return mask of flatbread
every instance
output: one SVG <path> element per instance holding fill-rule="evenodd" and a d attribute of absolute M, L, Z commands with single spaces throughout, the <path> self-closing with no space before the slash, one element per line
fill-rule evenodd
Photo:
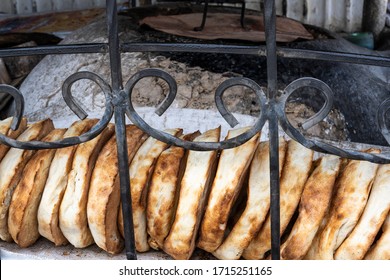
<path fill-rule="evenodd" d="M 331 209 L 334 202 L 333 201 L 336 195 L 337 189 L 337 182 L 337 178 L 334 186 L 332 195 L 330 205 L 327 210 L 322 220 L 315 236 L 306 254 L 303 258 L 305 260 L 316 260 L 320 259 L 319 254 L 319 243 L 321 234 L 326 225 L 328 221 Z M 338 177 L 343 172 L 349 161 L 348 159 L 341 158 L 341 164 L 339 173 Z"/>
<path fill-rule="evenodd" d="M 314 152 L 311 150 L 306 148 L 294 140 L 289 140 L 288 145 L 287 152 L 280 181 L 280 213 L 282 213 L 280 217 L 280 234 L 282 235 L 290 221 L 299 203 L 304 186 L 311 170 Z M 246 259 L 263 259 L 265 255 L 271 248 L 271 224 L 270 215 L 268 215 L 264 224 L 255 238 L 251 242 L 248 247 L 244 251 L 242 256 Z"/>
<path fill-rule="evenodd" d="M 371 163 L 366 161 L 350 160 L 337 181 L 336 192 L 332 205 L 327 223 L 321 233 L 319 239 L 318 258 L 329 260 L 334 259 L 334 254 L 337 249 L 354 228 L 366 205 L 369 193 L 377 172 L 378 164 Z M 374 150 L 368 152 L 379 152 Z"/>
<path fill-rule="evenodd" d="M 390 212 L 389 212 L 385 221 L 382 228 L 382 232 L 380 237 L 378 241 L 374 244 L 366 255 L 364 259 L 369 260 L 390 260 Z"/>
<path fill-rule="evenodd" d="M 355 227 L 349 235 L 340 246 L 335 253 L 335 259 L 354 260 L 362 260 L 374 241 L 390 209 L 390 164 L 386 165 L 381 165 L 378 169 L 370 194 L 362 215 Z"/>
<path fill-rule="evenodd" d="M 258 144 L 260 133 L 258 133 L 245 143 L 235 148 L 223 150 L 219 158 L 218 168 L 211 189 L 210 194 L 204 215 L 200 227 L 199 236 L 197 246 L 202 249 L 209 252 L 213 252 L 219 247 L 223 240 L 229 216 L 233 205 L 237 198 L 242 187 L 245 176 L 249 167 Z M 242 134 L 250 128 L 247 127 L 229 131 L 226 140 Z"/>
<path fill-rule="evenodd" d="M 12 123 L 13 117 L 8 118 L 0 121 L 0 134 L 2 134 L 8 137 L 8 138 L 15 139 L 27 128 L 27 120 L 26 118 L 22 118 L 22 119 L 19 126 L 17 130 L 15 130 L 15 131 L 10 128 Z M 0 144 L 0 162 L 9 150 L 11 148 L 10 147 L 4 144 Z"/>
<path fill-rule="evenodd" d="M 147 233 L 146 210 L 146 201 L 148 189 L 147 186 L 151 176 L 153 174 L 154 164 L 159 156 L 169 145 L 152 137 L 149 137 L 140 147 L 132 160 L 129 168 L 130 184 L 132 204 L 132 209 L 136 250 L 139 252 L 144 252 L 149 250 L 149 246 Z M 171 129 L 164 132 L 175 136 L 182 133 L 182 129 Z"/>
<path fill-rule="evenodd" d="M 173 224 L 170 232 L 164 242 L 164 251 L 176 259 L 189 259 L 195 248 L 195 243 L 199 226 L 202 218 L 210 187 L 215 175 L 217 160 L 217 151 L 194 151 L 190 150 L 188 155 L 185 172 L 181 184 L 178 205 Z M 219 141 L 220 135 L 220 127 L 207 131 L 193 140 L 203 142 L 215 142 Z"/>
<path fill-rule="evenodd" d="M 341 162 L 340 158 L 338 156 L 326 155 L 319 159 L 315 168 L 306 183 L 300 200 L 298 216 L 288 237 L 281 247 L 281 259 L 293 260 L 301 259 L 305 256 L 320 226 L 322 221 L 330 206 L 335 181 L 339 173 Z"/>
<path fill-rule="evenodd" d="M 270 204 L 270 176 L 269 153 L 269 141 L 260 143 L 256 151 L 250 167 L 246 206 L 243 212 L 235 223 L 229 234 L 223 242 L 213 254 L 216 258 L 223 259 L 234 260 L 240 258 L 243 252 L 247 247 L 251 241 L 257 234 L 261 227 L 268 213 Z M 279 140 L 279 175 L 281 172 L 283 167 L 285 154 L 287 147 L 287 143 L 284 138 L 280 137 Z"/>
<path fill-rule="evenodd" d="M 116 137 L 114 134 L 104 146 L 99 155 L 92 174 L 91 179 L 87 205 L 87 212 L 88 224 L 95 243 L 102 249 L 111 254 L 118 254 L 123 250 L 124 246 L 123 239 L 119 231 L 117 220 L 120 203 L 120 185 L 118 173 L 118 159 L 116 141 Z M 127 125 L 126 130 L 127 144 L 129 159 L 130 162 L 139 147 L 146 139 L 146 135 L 134 125 Z"/>
<path fill-rule="evenodd" d="M 21 179 L 15 189 L 12 198 L 9 210 L 8 223 L 8 229 L 14 241 L 22 248 L 28 247 L 34 244 L 40 236 L 38 229 L 38 221 L 37 216 L 38 208 L 49 171 L 50 165 L 56 151 L 55 149 L 38 150 L 31 158 L 26 165 L 21 176 Z M 62 139 L 66 129 L 54 129 L 46 136 L 41 141 L 50 142 Z"/>
<path fill-rule="evenodd" d="M 185 149 L 177 146 L 171 146 L 171 147 L 162 152 L 158 158 L 150 182 L 146 207 L 147 231 L 150 236 L 148 242 L 151 247 L 156 250 L 163 248 L 164 241 L 170 230 L 176 210 L 180 185 L 182 177 L 184 173 L 186 160 L 188 153 Z M 198 131 L 193 133 L 181 136 L 181 140 L 190 141 L 201 134 Z"/>
<path fill-rule="evenodd" d="M 53 242 L 57 246 L 64 245 L 68 243 L 59 226 L 59 210 L 61 202 L 67 186 L 68 176 L 72 166 L 73 157 L 78 145 L 59 149 L 57 150 L 51 164 L 48 177 L 45 185 L 38 211 L 38 217 L 39 233 L 47 239 Z M 64 135 L 64 138 L 70 137 L 79 136 L 89 130 L 97 123 L 98 119 L 87 119 L 74 122 L 67 130 Z"/>
<path fill-rule="evenodd" d="M 94 243 L 93 238 L 88 226 L 87 215 L 87 202 L 91 176 L 97 158 L 103 146 L 114 133 L 114 124 L 108 124 L 108 126 L 95 138 L 87 142 L 80 144 L 77 148 L 74 155 L 71 170 L 68 176 L 67 184 L 63 198 L 59 210 L 59 225 L 62 232 L 66 239 L 76 248 L 84 248 Z"/>
<path fill-rule="evenodd" d="M 22 172 L 26 164 L 36 151 L 30 150 L 26 150 L 14 148 L 11 148 L 0 163 L 0 234 L 0 238 L 5 241 L 11 242 L 13 240 L 8 231 L 8 212 L 14 190 L 21 178 Z M 48 119 L 31 124 L 16 140 L 25 141 L 40 140 L 54 128 L 52 121 Z"/>

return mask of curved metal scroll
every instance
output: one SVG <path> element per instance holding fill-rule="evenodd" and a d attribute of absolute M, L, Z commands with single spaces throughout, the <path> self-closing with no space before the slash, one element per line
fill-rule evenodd
<path fill-rule="evenodd" d="M 0 84 L 0 92 L 6 93 L 10 95 L 14 98 L 15 110 L 13 119 L 11 125 L 11 129 L 13 130 L 17 130 L 23 117 L 24 107 L 24 100 L 23 96 L 20 92 L 19 90 L 12 86 L 4 84 Z M 0 134 L 0 139 L 4 136 Z"/>
<path fill-rule="evenodd" d="M 0 133 L 0 142 L 12 147 L 16 148 L 33 150 L 44 149 L 56 149 L 75 145 L 86 142 L 99 135 L 108 124 L 112 117 L 113 113 L 113 107 L 111 101 L 111 88 L 102 78 L 95 74 L 90 72 L 79 72 L 72 75 L 65 80 L 62 88 L 62 92 L 65 102 L 70 108 L 81 120 L 87 117 L 87 115 L 83 109 L 76 102 L 71 93 L 71 87 L 74 82 L 81 79 L 88 79 L 97 83 L 103 91 L 106 100 L 105 111 L 102 117 L 88 132 L 76 137 L 70 137 L 57 141 L 50 142 L 38 141 L 31 141 L 25 142 L 16 140 L 8 137 Z M 13 96 L 15 101 L 15 112 L 13 121 L 10 129 L 16 130 L 18 128 L 24 112 L 24 100 L 23 96 L 19 90 L 11 86 L 5 85 L 0 85 L 0 91 L 7 93 Z"/>
<path fill-rule="evenodd" d="M 124 90 L 128 97 L 128 105 L 126 110 L 126 114 L 132 122 L 149 135 L 159 140 L 169 144 L 178 146 L 192 150 L 205 151 L 227 149 L 236 147 L 246 142 L 261 130 L 266 120 L 265 111 L 265 94 L 257 83 L 247 78 L 233 78 L 225 81 L 216 89 L 216 104 L 218 109 L 222 116 L 231 126 L 235 126 L 238 122 L 230 112 L 225 108 L 222 98 L 225 91 L 229 88 L 233 86 L 239 85 L 247 87 L 253 90 L 258 97 L 261 109 L 261 114 L 254 126 L 246 132 L 236 137 L 220 142 L 196 142 L 186 141 L 159 130 L 153 128 L 142 119 L 135 110 L 131 100 L 134 87 L 137 82 L 143 78 L 148 77 L 157 77 L 166 81 L 169 87 L 169 91 L 166 97 L 156 111 L 160 117 L 172 103 L 176 97 L 177 87 L 175 80 L 167 73 L 159 69 L 145 69 L 137 73 L 130 78 L 126 84 Z"/>
<path fill-rule="evenodd" d="M 112 118 L 114 110 L 112 102 L 112 91 L 110 85 L 98 75 L 92 72 L 82 71 L 83 72 L 78 72 L 70 76 L 64 81 L 62 89 L 62 94 L 65 101 L 69 108 L 81 119 L 85 119 L 88 115 L 76 101 L 73 97 L 71 93 L 71 86 L 77 81 L 82 79 L 86 79 L 90 80 L 94 82 L 100 87 L 104 94 L 105 98 L 105 110 L 103 115 L 97 123 L 87 132 L 78 137 L 81 143 L 88 141 L 99 135 L 104 129 L 108 124 Z"/>
<path fill-rule="evenodd" d="M 390 163 L 390 154 L 386 153 L 377 154 L 349 149 L 341 148 L 316 139 L 308 139 L 296 128 L 291 124 L 286 115 L 285 110 L 287 101 L 293 92 L 300 88 L 307 87 L 313 87 L 319 90 L 325 99 L 325 102 L 322 108 L 312 117 L 299 126 L 304 129 L 307 129 L 318 123 L 326 117 L 332 108 L 333 100 L 333 91 L 323 82 L 314 78 L 302 78 L 293 82 L 287 86 L 282 97 L 278 101 L 276 107 L 276 111 L 282 128 L 288 136 L 310 149 L 323 153 L 333 154 L 345 158 L 370 161 L 376 163 Z M 381 119 L 380 125 L 382 126 L 382 131 L 388 132 L 387 128 L 384 123 L 385 113 L 389 109 L 390 101 L 382 103 L 380 112 L 377 119 Z"/>

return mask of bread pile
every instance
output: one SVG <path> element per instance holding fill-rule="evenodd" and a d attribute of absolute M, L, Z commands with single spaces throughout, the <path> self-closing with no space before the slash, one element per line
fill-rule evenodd
<path fill-rule="evenodd" d="M 268 259 L 271 247 L 270 213 L 269 142 L 260 142 L 260 133 L 241 146 L 223 151 L 191 151 L 165 144 L 146 135 L 134 125 L 128 125 L 126 129 L 136 251 L 162 250 L 176 259 L 190 259 L 196 247 L 205 250 L 220 259 Z M 31 151 L 0 146 L 0 237 L 2 241 L 15 242 L 21 247 L 31 246 L 42 236 L 58 246 L 69 243 L 80 249 L 95 244 L 110 254 L 120 254 L 124 248 L 124 234 L 114 127 L 111 123 L 99 136 L 88 142 L 64 149 Z M 380 165 L 364 161 L 348 160 L 331 155 L 314 156 L 314 152 L 293 141 L 280 137 L 279 141 L 280 167 L 280 199 L 281 259 L 390 259 L 390 165 Z M 98 121 L 90 119 L 75 122 L 67 129 L 56 129 L 50 119 L 28 125 L 24 119 L 17 132 L 10 129 L 11 119 L 0 121 L 0 133 L 22 141 L 40 140 L 51 141 L 83 134 Z M 165 131 L 188 141 L 213 142 L 220 141 L 220 127 L 203 132 L 184 134 L 182 129 L 170 129 Z M 229 130 L 226 140 L 246 132 L 248 128 Z M 372 149 L 367 152 L 379 153 L 379 150 Z"/>

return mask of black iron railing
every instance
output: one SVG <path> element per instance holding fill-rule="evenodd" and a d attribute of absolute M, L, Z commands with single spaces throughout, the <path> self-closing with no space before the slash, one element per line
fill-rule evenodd
<path fill-rule="evenodd" d="M 50 143 L 40 141 L 22 142 L 12 139 L 0 134 L 0 141 L 9 146 L 25 149 L 43 149 L 64 147 L 83 143 L 97 136 L 107 125 L 114 115 L 118 155 L 121 196 L 123 208 L 126 258 L 136 259 L 132 214 L 125 127 L 126 116 L 136 125 L 151 136 L 167 143 L 193 150 L 217 150 L 233 148 L 244 143 L 261 130 L 266 121 L 269 125 L 271 201 L 270 209 L 271 217 L 271 259 L 280 259 L 280 208 L 278 140 L 279 124 L 288 135 L 308 148 L 324 153 L 330 153 L 346 158 L 364 160 L 379 163 L 390 163 L 390 154 L 371 154 L 354 150 L 343 149 L 320 140 L 307 139 L 300 130 L 305 130 L 316 124 L 327 116 L 333 105 L 333 92 L 323 81 L 312 78 L 302 78 L 294 81 L 286 87 L 282 96 L 277 98 L 277 56 L 298 59 L 307 59 L 390 67 L 390 58 L 385 57 L 347 53 L 280 48 L 276 44 L 276 25 L 275 4 L 273 0 L 264 0 L 264 20 L 266 32 L 266 46 L 247 46 L 206 44 L 146 43 L 119 43 L 118 34 L 117 7 L 115 0 L 107 0 L 106 6 L 108 33 L 108 43 L 69 45 L 4 49 L 0 49 L 0 57 L 32 55 L 89 53 L 110 53 L 111 85 L 97 74 L 90 72 L 77 72 L 66 79 L 62 88 L 63 99 L 66 103 L 79 118 L 86 119 L 87 115 L 80 105 L 72 98 L 71 85 L 78 80 L 87 79 L 97 83 L 105 95 L 105 111 L 99 122 L 88 132 L 78 137 L 73 137 Z M 123 84 L 120 58 L 121 52 L 162 52 L 164 51 L 174 52 L 221 53 L 266 56 L 268 85 L 266 95 L 257 83 L 247 78 L 231 78 L 222 83 L 216 90 L 215 101 L 217 108 L 226 121 L 233 127 L 237 124 L 237 120 L 225 107 L 222 97 L 226 89 L 239 85 L 246 87 L 255 92 L 258 98 L 261 112 L 255 124 L 249 131 L 235 138 L 215 143 L 185 141 L 150 126 L 138 115 L 133 106 L 131 96 L 135 84 L 144 77 L 158 77 L 166 81 L 169 87 L 168 95 L 156 110 L 156 114 L 161 116 L 175 99 L 177 88 L 175 80 L 167 73 L 158 69 L 147 69 L 139 71 Z M 286 116 L 285 108 L 288 97 L 297 90 L 306 87 L 313 87 L 319 90 L 325 101 L 320 111 L 296 128 L 291 124 Z M 0 91 L 14 96 L 16 108 L 12 128 L 16 130 L 23 115 L 24 103 L 23 96 L 18 89 L 7 85 L 0 85 Z M 379 126 L 385 139 L 390 143 L 390 133 L 386 125 L 386 115 L 390 107 L 390 100 L 385 100 L 378 109 L 377 117 Z"/>

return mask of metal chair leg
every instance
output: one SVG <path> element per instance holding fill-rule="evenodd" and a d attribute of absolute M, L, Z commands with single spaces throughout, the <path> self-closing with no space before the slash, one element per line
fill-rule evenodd
<path fill-rule="evenodd" d="M 243 0 L 242 6 L 241 8 L 241 12 L 240 23 L 242 28 L 245 29 L 245 10 L 246 6 L 245 4 L 245 0 Z"/>
<path fill-rule="evenodd" d="M 203 12 L 202 21 L 200 26 L 194 28 L 194 31 L 202 31 L 204 28 L 206 21 L 208 9 L 208 6 L 209 0 L 205 0 L 205 4 Z M 240 23 L 242 28 L 245 29 L 245 7 L 246 9 L 245 1 L 243 0 L 241 10 Z"/>
<path fill-rule="evenodd" d="M 204 28 L 206 21 L 207 14 L 208 10 L 208 4 L 209 0 L 205 0 L 205 4 L 203 12 L 202 21 L 200 26 L 194 28 L 194 31 L 202 31 Z"/>

